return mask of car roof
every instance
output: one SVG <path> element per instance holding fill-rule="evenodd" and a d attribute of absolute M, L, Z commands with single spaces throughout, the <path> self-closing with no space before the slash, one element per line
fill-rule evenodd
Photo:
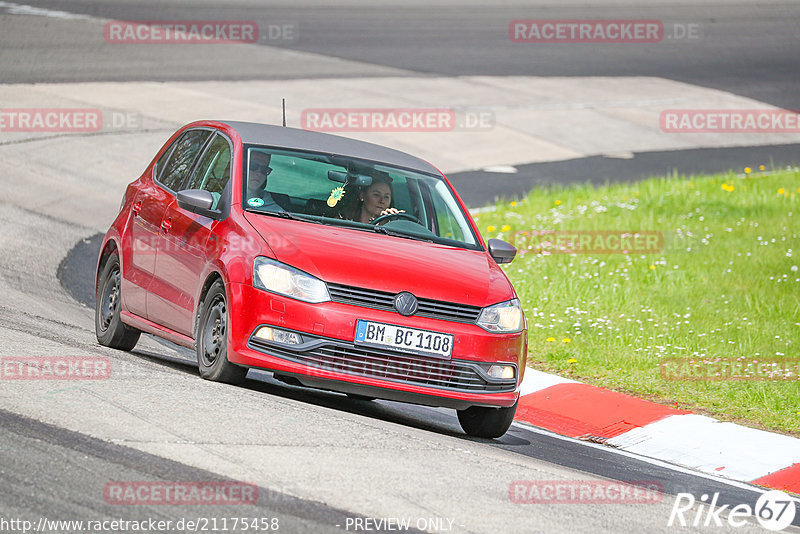
<path fill-rule="evenodd" d="M 256 144 L 282 148 L 302 150 L 348 156 L 439 175 L 439 171 L 431 164 L 421 159 L 406 153 L 379 145 L 334 135 L 287 127 L 239 121 L 218 121 L 233 128 L 241 137 L 243 144 Z"/>

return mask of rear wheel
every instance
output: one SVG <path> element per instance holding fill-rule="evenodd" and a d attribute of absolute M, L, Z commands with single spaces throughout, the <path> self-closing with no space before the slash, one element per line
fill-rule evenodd
<path fill-rule="evenodd" d="M 197 325 L 197 330 L 195 338 L 199 372 L 202 378 L 214 381 L 232 384 L 239 384 L 244 382 L 248 369 L 231 363 L 227 357 L 227 341 L 228 319 L 226 296 L 224 286 L 221 281 L 217 281 L 210 288 L 203 302 Z"/>
<path fill-rule="evenodd" d="M 483 438 L 498 438 L 505 434 L 512 422 L 516 411 L 517 403 L 512 406 L 507 408 L 473 407 L 458 411 L 458 416 L 459 422 L 462 428 L 469 436 Z"/>
<path fill-rule="evenodd" d="M 107 260 L 101 273 L 98 285 L 97 285 L 95 318 L 96 336 L 99 343 L 112 348 L 128 351 L 134 348 L 140 336 L 141 332 L 124 324 L 121 320 L 120 312 L 121 308 L 121 273 L 119 260 L 116 255 L 112 255 Z"/>

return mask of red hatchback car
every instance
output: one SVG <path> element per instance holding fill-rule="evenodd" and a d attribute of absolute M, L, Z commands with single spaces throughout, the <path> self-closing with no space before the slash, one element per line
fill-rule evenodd
<path fill-rule="evenodd" d="M 410 155 L 380 146 L 336 136 L 283 127 L 240 122 L 199 121 L 183 127 L 168 140 L 138 180 L 127 187 L 119 213 L 103 240 L 96 273 L 96 335 L 102 345 L 131 351 L 143 331 L 196 350 L 201 377 L 234 384 L 243 381 L 249 368 L 266 369 L 283 382 L 345 393 L 360 399 L 378 398 L 456 409 L 463 430 L 474 437 L 499 437 L 507 431 L 513 419 L 526 362 L 527 335 L 524 315 L 515 291 L 498 264 L 512 261 L 517 250 L 501 240 L 483 241 L 470 215 L 446 178 L 431 164 Z"/>

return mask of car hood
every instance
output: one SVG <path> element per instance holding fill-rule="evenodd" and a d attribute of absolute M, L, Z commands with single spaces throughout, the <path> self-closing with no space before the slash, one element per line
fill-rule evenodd
<path fill-rule="evenodd" d="M 462 249 L 443 245 L 346 228 L 299 221 L 288 220 L 245 212 L 245 217 L 273 251 L 277 260 L 306 272 L 327 282 L 391 292 L 409 291 L 419 297 L 484 307 L 516 297 L 504 272 L 485 251 Z"/>

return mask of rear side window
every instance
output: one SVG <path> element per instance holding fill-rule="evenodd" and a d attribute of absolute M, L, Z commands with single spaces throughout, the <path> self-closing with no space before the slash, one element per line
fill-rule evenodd
<path fill-rule="evenodd" d="M 200 150 L 207 140 L 210 134 L 209 130 L 190 130 L 181 135 L 174 143 L 174 147 L 168 161 L 163 169 L 160 173 L 159 182 L 164 186 L 172 191 L 177 191 L 193 166 L 193 164 Z"/>
<path fill-rule="evenodd" d="M 214 198 L 212 209 L 216 209 L 225 188 L 230 178 L 231 162 L 231 151 L 229 143 L 223 135 L 217 134 L 205 152 L 187 184 L 185 189 L 201 189 L 211 192 Z"/>
<path fill-rule="evenodd" d="M 165 165 L 170 154 L 172 147 L 173 149 L 174 144 L 169 146 L 159 158 L 154 168 L 153 175 L 158 181 Z"/>

